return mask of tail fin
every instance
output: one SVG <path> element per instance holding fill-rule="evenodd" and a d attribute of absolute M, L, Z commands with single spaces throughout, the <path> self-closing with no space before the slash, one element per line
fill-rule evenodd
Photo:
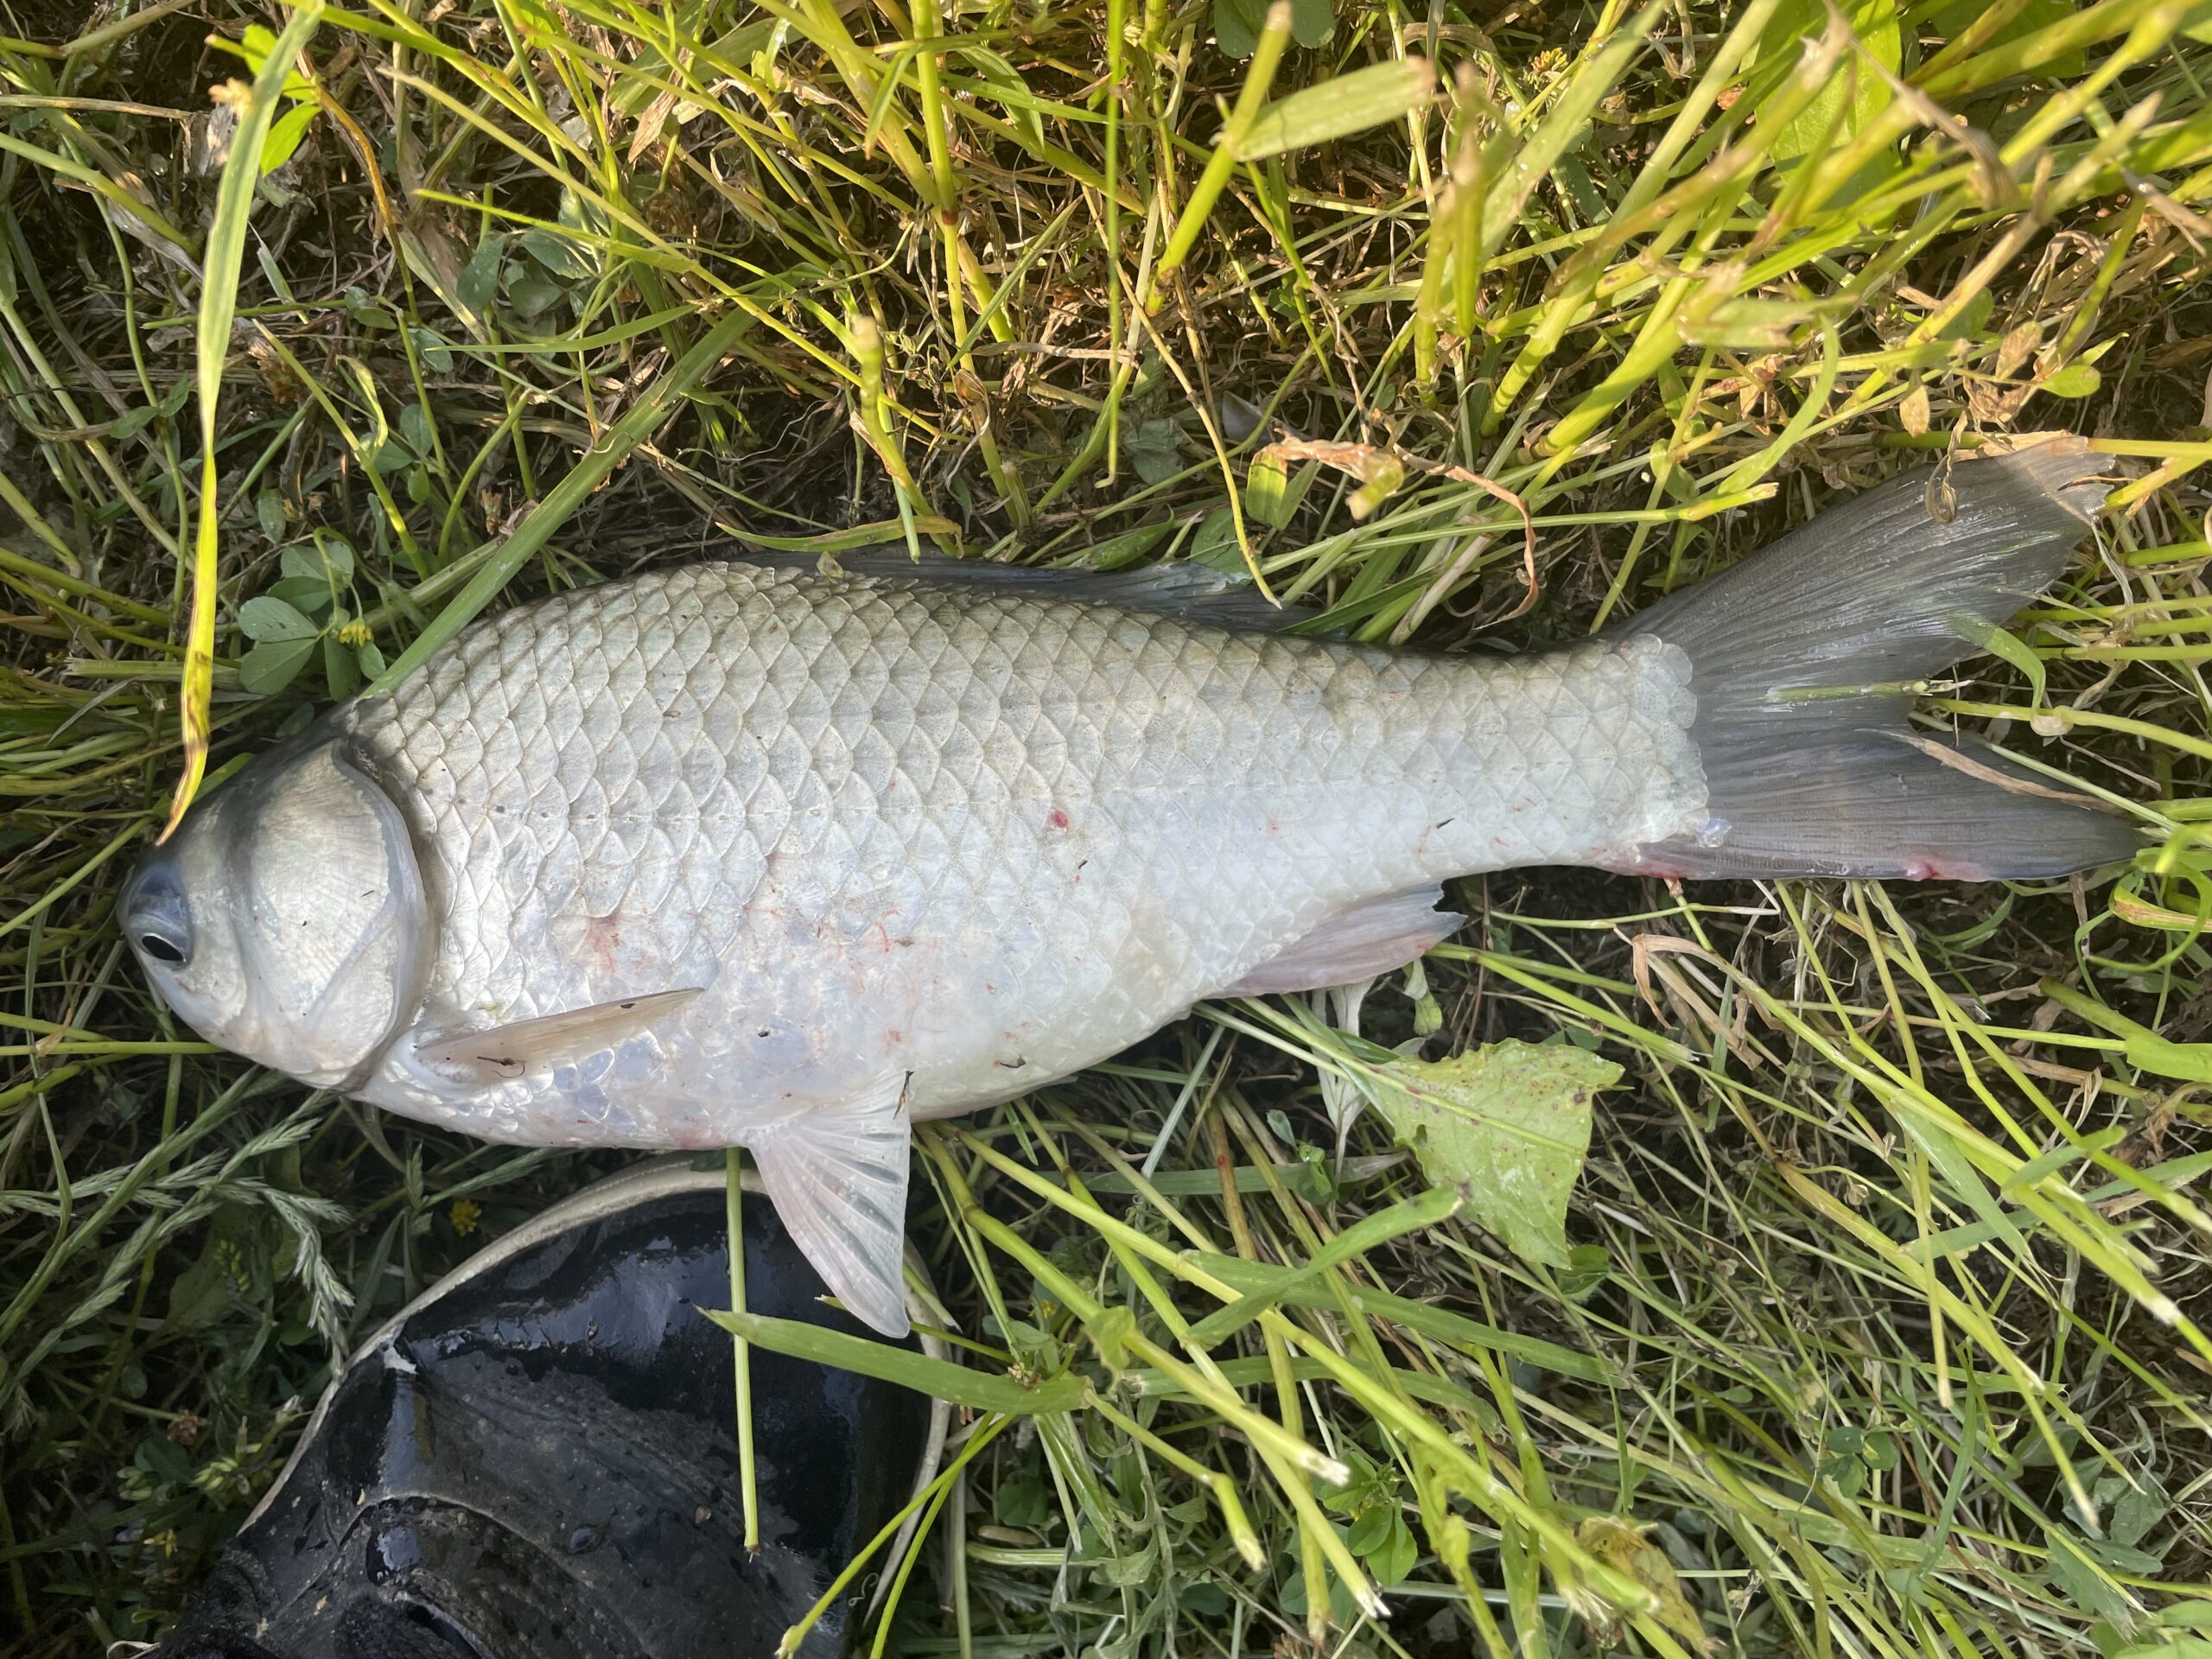
<path fill-rule="evenodd" d="M 2053 790 L 1984 746 L 1969 748 L 1916 732 L 1907 723 L 1914 683 L 1983 648 L 1991 632 L 2058 576 L 2102 499 L 2096 460 L 2080 439 L 2063 438 L 1993 457 L 1961 460 L 1944 480 L 1933 467 L 1910 472 L 1844 503 L 1736 567 L 1646 609 L 1620 631 L 1656 634 L 1689 656 L 1697 707 L 1692 730 L 1709 789 L 1707 832 L 1638 848 L 1628 868 L 1694 876 L 1831 875 L 2023 879 L 2062 874 L 2128 859 L 2141 841 L 2129 825 Z"/>

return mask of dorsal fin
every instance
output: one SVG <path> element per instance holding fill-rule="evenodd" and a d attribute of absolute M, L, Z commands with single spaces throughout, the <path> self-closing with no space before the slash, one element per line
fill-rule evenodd
<path fill-rule="evenodd" d="M 1187 560 L 1106 573 L 1078 568 L 1019 566 L 985 559 L 963 559 L 930 551 L 916 560 L 904 547 L 893 544 L 835 555 L 835 566 L 849 575 L 879 582 L 906 581 L 1144 610 L 1195 624 L 1237 632 L 1280 632 L 1310 620 L 1317 613 L 1303 607 L 1277 606 L 1262 596 L 1247 576 Z M 730 556 L 741 563 L 815 573 L 822 566 L 818 555 L 739 548 Z"/>

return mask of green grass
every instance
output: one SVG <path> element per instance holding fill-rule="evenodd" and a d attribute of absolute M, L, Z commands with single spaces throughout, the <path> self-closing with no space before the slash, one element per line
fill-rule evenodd
<path fill-rule="evenodd" d="M 193 1041 L 151 1004 L 112 926 L 112 896 L 188 765 L 182 713 L 206 715 L 213 774 L 500 602 L 690 555 L 721 531 L 822 550 L 892 537 L 1035 563 L 1208 558 L 1370 639 L 1562 639 L 1745 553 L 1847 486 L 2006 431 L 2080 430 L 2133 474 L 2102 524 L 2101 552 L 1926 707 L 2137 809 L 2169 836 L 2115 883 L 2034 887 L 1692 887 L 1532 871 L 1467 885 L 1471 927 L 1360 1008 L 1321 997 L 1212 1007 L 1111 1068 L 922 1138 L 913 1223 L 973 1370 L 966 1434 L 886 1637 L 912 1654 L 2203 1654 L 2212 1638 L 2212 1230 L 2198 1194 L 2212 1158 L 2212 740 L 2209 410 L 2212 4 L 1859 0 L 1844 22 L 1805 0 L 1404 8 L 1305 0 L 1274 30 L 1243 1 L 1086 6 L 369 0 L 330 9 L 264 79 L 264 139 L 225 177 L 208 82 L 251 75 L 293 12 L 216 0 L 220 51 L 194 10 L 17 1 L 0 66 L 0 1648 L 73 1656 L 158 1634 L 283 1458 L 335 1353 L 483 1240 L 620 1159 L 487 1149 L 315 1096 Z M 1599 1103 L 1562 1269 L 1525 1262 L 1464 1218 L 1399 1231 L 1425 1183 L 1369 1112 L 1338 1163 L 1330 1111 L 1377 1051 L 1420 1035 L 1437 1055 L 1511 1035 L 1594 1046 L 1627 1071 Z M 206 675 L 188 667 L 197 563 Z"/>

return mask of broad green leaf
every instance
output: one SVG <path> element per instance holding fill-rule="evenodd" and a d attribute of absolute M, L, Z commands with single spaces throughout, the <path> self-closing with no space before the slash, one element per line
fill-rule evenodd
<path fill-rule="evenodd" d="M 1183 556 L 1194 564 L 1203 564 L 1226 575 L 1241 575 L 1244 569 L 1244 550 L 1236 545 L 1236 516 L 1226 507 L 1217 507 L 1198 521 L 1198 527 L 1191 532 L 1191 539 L 1183 544 Z"/>
<path fill-rule="evenodd" d="M 1363 1535 L 1359 1523 L 1356 1523 L 1351 1547 L 1380 1585 L 1387 1587 L 1399 1584 L 1409 1576 L 1419 1558 L 1419 1548 L 1402 1515 L 1393 1507 L 1366 1511 L 1360 1518 L 1365 1528 Z"/>
<path fill-rule="evenodd" d="M 189 1330 L 213 1324 L 226 1312 L 233 1297 L 250 1293 L 257 1277 L 254 1258 L 262 1253 L 253 1209 L 244 1205 L 226 1204 L 218 1208 L 207 1229 L 197 1260 L 177 1276 L 169 1290 L 166 1324 L 174 1330 Z"/>
<path fill-rule="evenodd" d="M 1287 492 L 1288 478 L 1287 465 L 1281 457 L 1264 454 L 1254 459 L 1248 472 L 1244 505 L 1249 517 L 1272 529 L 1281 530 L 1287 526 L 1293 514 Z"/>
<path fill-rule="evenodd" d="M 1212 18 L 1218 48 L 1227 56 L 1236 59 L 1249 58 L 1256 49 L 1267 9 L 1265 0 L 1215 0 Z"/>
<path fill-rule="evenodd" d="M 422 358 L 423 366 L 432 373 L 442 374 L 452 372 L 454 359 L 450 345 L 442 335 L 429 328 L 410 324 L 408 327 L 410 338 Z"/>
<path fill-rule="evenodd" d="M 1459 1192 L 1470 1214 L 1524 1259 L 1560 1268 L 1569 1262 L 1564 1225 L 1567 1200 L 1586 1156 L 1594 1093 L 1619 1079 L 1618 1065 L 1567 1044 L 1531 1045 L 1510 1039 L 1436 1063 L 1400 1058 L 1378 1071 L 1377 1104 L 1402 1141 L 1412 1145 L 1429 1180 Z"/>
<path fill-rule="evenodd" d="M 536 320 L 563 296 L 567 290 L 556 283 L 532 276 L 521 276 L 511 283 L 508 289 L 510 302 L 517 316 L 526 321 Z"/>
<path fill-rule="evenodd" d="M 1602 1245 L 1583 1244 L 1570 1248 L 1567 1265 L 1558 1279 L 1561 1294 L 1570 1301 L 1583 1302 L 1610 1277 L 1612 1264 L 1609 1252 Z"/>
<path fill-rule="evenodd" d="M 319 632 L 316 625 L 285 601 L 267 594 L 248 600 L 239 609 L 238 624 L 248 638 L 258 642 L 277 642 L 314 638 Z"/>
<path fill-rule="evenodd" d="M 571 239 L 540 228 L 521 232 L 518 238 L 520 246 L 539 264 L 556 276 L 581 280 L 588 278 L 595 273 L 592 255 Z"/>
<path fill-rule="evenodd" d="M 1249 161 L 1320 144 L 1397 120 L 1429 101 L 1435 73 L 1426 60 L 1411 59 L 1370 66 L 1299 91 L 1262 109 L 1238 148 L 1239 158 Z"/>
<path fill-rule="evenodd" d="M 1840 143 L 1862 129 L 1894 97 L 1890 86 L 1872 66 L 1855 54 L 1840 63 L 1825 87 L 1775 138 L 1769 153 L 1779 162 L 1804 157 L 1818 147 Z M 1901 66 L 1902 40 L 1895 0 L 1859 0 L 1847 10 L 1847 21 L 1864 53 L 1894 73 Z M 1777 54 L 1787 54 L 1793 65 L 1803 39 L 1824 29 L 1829 10 L 1825 0 L 1783 0 L 1762 36 L 1758 57 L 1764 61 Z"/>
<path fill-rule="evenodd" d="M 1953 620 L 1955 629 L 1990 653 L 1999 657 L 2019 671 L 2031 683 L 2032 705 L 2039 709 L 2045 703 L 2046 674 L 2043 660 L 2023 641 L 2016 636 L 1968 613 Z"/>
<path fill-rule="evenodd" d="M 2076 399 L 2091 396 L 2099 390 L 2101 381 L 2101 371 L 2085 363 L 2077 361 L 2068 365 L 2042 384 L 2040 390 L 2062 398 Z"/>
<path fill-rule="evenodd" d="M 157 1481 L 181 1487 L 191 1483 L 193 1472 L 191 1459 L 183 1448 L 162 1435 L 149 1434 L 142 1437 L 134 1452 L 132 1465 Z M 172 1319 L 171 1324 L 183 1327 L 188 1321 Z M 213 1315 L 196 1323 L 213 1323 Z"/>
<path fill-rule="evenodd" d="M 272 585 L 267 591 L 267 595 L 304 614 L 313 616 L 329 609 L 334 599 L 327 579 L 319 573 L 313 575 L 289 575 Z"/>
<path fill-rule="evenodd" d="M 2170 1504 L 2164 1491 L 2151 1475 L 2141 1474 L 2135 1478 L 2143 1484 L 2123 1482 L 2110 1510 L 2107 1526 L 2107 1537 L 2117 1545 L 2129 1548 L 2138 1544 L 2168 1512 Z"/>
<path fill-rule="evenodd" d="M 2048 1569 L 2052 1583 L 2066 1605 L 2092 1614 L 2123 1629 L 2131 1628 L 2139 1616 L 2122 1590 L 2090 1556 L 2081 1536 L 2063 1527 L 2051 1527 L 2044 1535 L 2049 1548 Z"/>
<path fill-rule="evenodd" d="M 173 416 L 181 407 L 183 397 L 191 391 L 191 382 L 180 378 L 169 394 L 158 404 L 131 408 L 116 419 L 110 429 L 113 438 L 123 440 L 135 436 L 143 430 L 158 416 Z"/>
<path fill-rule="evenodd" d="M 1988 288 L 1985 287 L 1972 294 L 1955 316 L 1937 332 L 1937 338 L 1947 340 L 1972 340 L 1980 336 L 1988 321 L 1994 308 L 1994 296 Z"/>
<path fill-rule="evenodd" d="M 220 49 L 234 52 L 244 60 L 251 73 L 258 74 L 279 44 L 278 37 L 265 25 L 257 23 L 247 26 L 239 42 L 234 46 L 219 37 L 208 42 Z M 282 89 L 288 98 L 312 98 L 315 88 L 302 74 L 289 70 L 290 55 L 287 56 L 287 71 Z"/>
<path fill-rule="evenodd" d="M 319 110 L 317 105 L 308 103 L 296 105 L 276 119 L 262 147 L 259 172 L 264 177 L 283 166 L 297 150 Z"/>
<path fill-rule="evenodd" d="M 486 313 L 496 296 L 506 238 L 495 234 L 486 237 L 461 271 L 456 288 L 457 298 L 467 309 L 480 316 Z"/>
<path fill-rule="evenodd" d="M 355 571 L 352 546 L 338 536 L 318 531 L 314 541 L 287 545 L 279 557 L 284 576 L 308 578 L 326 584 L 334 581 L 341 584 L 350 582 Z"/>
<path fill-rule="evenodd" d="M 1160 483 L 1179 471 L 1179 434 L 1172 421 L 1156 419 L 1144 423 L 1123 441 L 1123 453 L 1141 481 L 1148 485 Z"/>
<path fill-rule="evenodd" d="M 1360 1511 L 1345 1531 L 1345 1541 L 1354 1553 L 1364 1556 L 1379 1548 L 1387 1542 L 1393 1517 L 1390 1510 L 1376 1503 Z"/>
<path fill-rule="evenodd" d="M 2082 1547 L 2091 1557 L 2103 1566 L 2119 1572 L 2146 1575 L 2158 1573 L 2164 1564 L 2158 1554 L 2103 1539 L 2090 1537 L 2082 1541 Z"/>
<path fill-rule="evenodd" d="M 1047 1491 L 1040 1480 L 1027 1473 L 1000 1483 L 995 1490 L 992 1499 L 995 1515 L 1001 1525 L 1011 1527 L 1034 1528 L 1041 1526 L 1049 1513 Z"/>
<path fill-rule="evenodd" d="M 361 677 L 354 654 L 334 632 L 323 637 L 321 642 L 326 683 L 332 696 L 337 699 L 350 697 L 361 685 Z"/>
<path fill-rule="evenodd" d="M 1311 49 L 1326 43 L 1333 35 L 1334 18 L 1332 0 L 1292 0 L 1292 39 L 1297 45 Z"/>
<path fill-rule="evenodd" d="M 269 696 L 283 690 L 294 679 L 315 652 L 317 642 L 315 638 L 257 643 L 241 659 L 238 667 L 240 683 L 244 689 L 257 695 Z"/>
<path fill-rule="evenodd" d="M 2072 0 L 2028 0 L 2024 8 L 1996 29 L 1977 48 L 1985 53 L 2073 17 L 2078 9 Z M 1988 8 L 1986 0 L 1951 0 L 1930 16 L 1926 27 L 1929 36 L 1947 43 L 1965 32 Z M 2053 57 L 2039 66 L 2039 75 L 2050 78 L 2071 78 L 2082 74 L 2086 67 L 2086 54 L 2078 49 Z M 2197 39 L 2212 38 L 2212 31 L 2202 28 L 2183 31 Z"/>

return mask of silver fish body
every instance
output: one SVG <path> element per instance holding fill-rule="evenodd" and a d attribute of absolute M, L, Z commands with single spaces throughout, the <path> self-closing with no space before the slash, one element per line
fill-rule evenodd
<path fill-rule="evenodd" d="M 198 1030 L 307 1079 L 491 1140 L 535 1144 L 750 1147 L 789 1227 L 855 1313 L 887 1330 L 904 1326 L 899 1268 L 910 1122 L 1004 1099 L 1109 1056 L 1211 995 L 1341 983 L 1410 961 L 1459 919 L 1436 909 L 1445 878 L 1524 864 L 1577 863 L 1675 874 L 2049 874 L 2127 855 L 2125 826 L 1921 753 L 1897 686 L 1960 657 L 2060 568 L 2081 527 L 2090 459 L 2063 446 L 1964 467 L 1950 518 L 1929 513 L 1924 486 L 1900 480 L 1605 637 L 1528 657 L 1408 655 L 1215 624 L 1173 572 L 1165 584 L 892 566 L 838 575 L 772 564 L 714 563 L 644 575 L 512 610 L 456 639 L 391 694 L 357 700 L 215 795 L 133 880 L 124 924 L 156 986 Z"/>
<path fill-rule="evenodd" d="M 457 644 L 392 696 L 353 705 L 330 734 L 402 804 L 424 858 L 437 944 L 416 1033 L 471 1031 L 687 987 L 701 994 L 650 1030 L 582 1060 L 486 1086 L 458 1086 L 397 1040 L 359 1092 L 376 1103 L 502 1141 L 694 1147 L 741 1144 L 760 1119 L 842 1098 L 895 1071 L 916 1116 L 959 1112 L 1081 1069 L 1244 979 L 1346 909 L 1470 871 L 1618 856 L 1690 823 L 1702 809 L 1684 656 L 1650 637 L 1479 664 L 1205 627 L 1160 614 L 874 574 L 837 578 L 721 563 L 649 575 L 510 613 Z"/>

